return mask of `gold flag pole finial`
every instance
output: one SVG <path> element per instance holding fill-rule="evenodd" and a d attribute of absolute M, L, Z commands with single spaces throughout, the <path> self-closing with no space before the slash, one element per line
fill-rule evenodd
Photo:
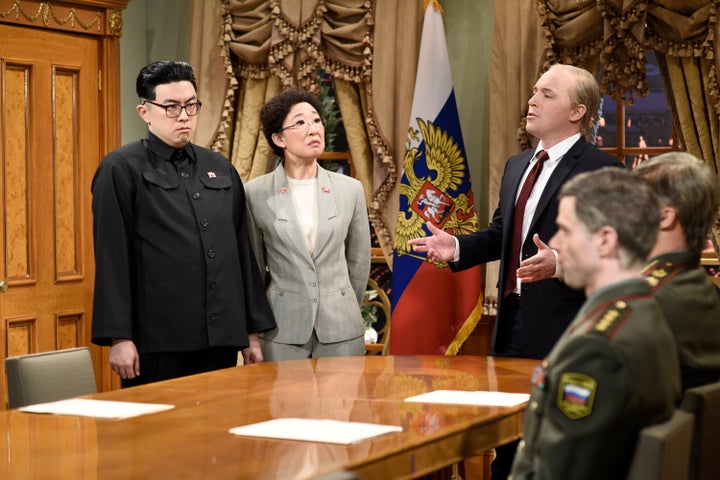
<path fill-rule="evenodd" d="M 427 8 L 428 4 L 432 1 L 434 9 L 437 11 L 441 14 L 445 13 L 440 4 L 440 0 L 424 0 L 424 6 L 423 11 L 427 10 Z"/>

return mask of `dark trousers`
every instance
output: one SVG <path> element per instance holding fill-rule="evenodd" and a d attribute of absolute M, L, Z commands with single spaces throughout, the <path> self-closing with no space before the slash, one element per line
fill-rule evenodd
<path fill-rule="evenodd" d="M 516 294 L 511 294 L 503 299 L 502 308 L 496 321 L 495 327 L 497 330 L 495 344 L 492 354 L 496 356 L 525 358 L 524 352 L 526 345 L 526 337 L 522 325 L 523 321 L 522 316 L 522 310 L 520 306 L 520 296 Z"/>
<path fill-rule="evenodd" d="M 491 480 L 503 480 L 507 479 L 511 472 L 515 454 L 519 443 L 519 439 L 508 444 L 500 446 L 495 448 L 496 455 L 491 464 Z"/>
<path fill-rule="evenodd" d="M 140 353 L 140 376 L 133 379 L 121 379 L 121 386 L 125 388 L 209 371 L 232 367 L 237 365 L 238 348 L 232 347 L 216 347 L 203 350 L 186 352 L 164 352 Z"/>
<path fill-rule="evenodd" d="M 496 345 L 493 352 L 494 356 L 515 357 L 524 357 L 523 352 L 525 345 L 525 336 L 521 328 L 518 328 L 521 321 L 520 297 L 514 293 L 503 299 L 502 318 L 496 321 Z M 495 448 L 496 456 L 491 465 L 491 480 L 505 480 L 511 472 L 515 454 L 519 441 L 515 441 Z"/>

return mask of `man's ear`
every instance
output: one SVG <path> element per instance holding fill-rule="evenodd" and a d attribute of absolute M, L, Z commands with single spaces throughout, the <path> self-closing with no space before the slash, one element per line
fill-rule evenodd
<path fill-rule="evenodd" d="M 602 257 L 606 257 L 613 252 L 617 251 L 619 245 L 617 231 L 613 228 L 609 226 L 603 226 L 594 234 L 596 241 L 596 247 L 601 258 Z"/>
<path fill-rule="evenodd" d="M 668 205 L 661 208 L 660 227 L 661 230 L 672 230 L 676 226 L 679 221 L 677 209 L 673 205 Z"/>
<path fill-rule="evenodd" d="M 146 122 L 146 124 L 150 125 L 150 120 L 147 107 L 143 104 L 139 104 L 138 106 L 137 104 L 136 110 L 141 118 Z"/>
<path fill-rule="evenodd" d="M 587 107 L 583 104 L 578 104 L 573 107 L 570 117 L 571 121 L 576 122 L 576 121 L 580 121 L 584 116 L 587 111 Z"/>

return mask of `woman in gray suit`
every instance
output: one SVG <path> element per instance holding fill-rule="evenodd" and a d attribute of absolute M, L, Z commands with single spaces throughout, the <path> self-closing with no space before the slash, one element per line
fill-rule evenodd
<path fill-rule="evenodd" d="M 370 235 L 364 190 L 360 182 L 350 177 L 320 168 L 316 159 L 325 151 L 325 134 L 319 99 L 305 90 L 293 89 L 282 93 L 270 100 L 263 108 L 260 115 L 262 130 L 269 144 L 282 161 L 274 171 L 245 183 L 245 188 L 252 226 L 255 253 L 266 280 L 266 293 L 277 322 L 277 328 L 267 332 L 260 338 L 265 361 L 364 354 L 364 327 L 360 307 L 364 298 L 370 267 Z"/>

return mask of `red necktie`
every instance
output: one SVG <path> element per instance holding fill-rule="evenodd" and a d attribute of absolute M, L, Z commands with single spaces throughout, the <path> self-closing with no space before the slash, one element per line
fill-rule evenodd
<path fill-rule="evenodd" d="M 515 291 L 516 283 L 516 271 L 520 265 L 520 252 L 522 241 L 522 230 L 525 207 L 528 199 L 545 161 L 549 158 L 547 151 L 541 150 L 537 155 L 537 161 L 530 171 L 523 185 L 514 208 L 512 234 L 511 244 L 506 279 L 504 287 L 503 296 L 507 296 Z"/>

